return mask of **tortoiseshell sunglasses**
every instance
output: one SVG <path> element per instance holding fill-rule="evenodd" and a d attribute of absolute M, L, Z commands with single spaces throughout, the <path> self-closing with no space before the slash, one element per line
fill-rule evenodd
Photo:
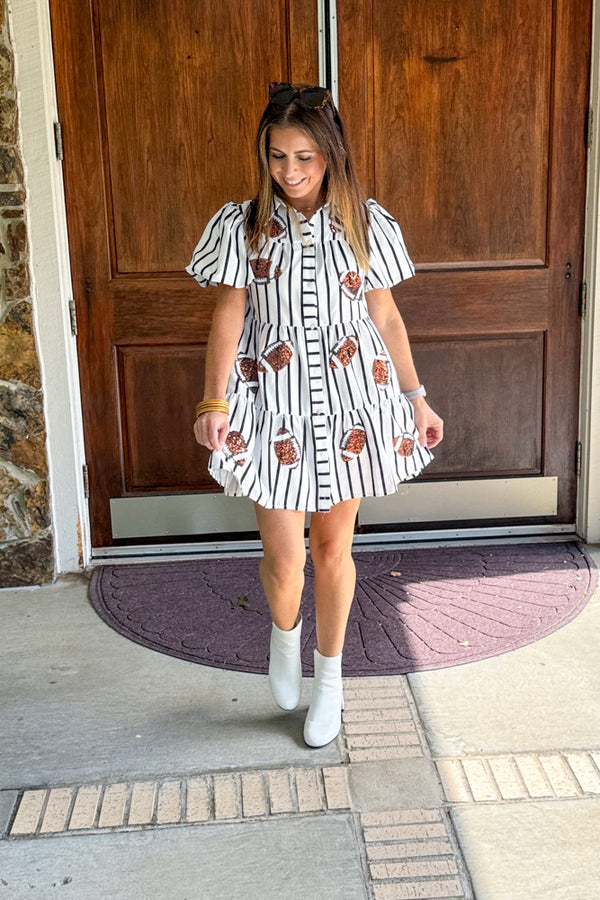
<path fill-rule="evenodd" d="M 325 107 L 327 103 L 331 101 L 331 94 L 328 88 L 317 86 L 296 87 L 290 83 L 280 82 L 272 82 L 269 86 L 269 102 L 277 107 L 284 107 L 288 105 L 296 99 L 307 109 L 319 109 Z"/>

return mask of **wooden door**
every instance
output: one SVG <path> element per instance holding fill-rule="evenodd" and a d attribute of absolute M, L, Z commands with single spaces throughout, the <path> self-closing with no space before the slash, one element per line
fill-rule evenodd
<path fill-rule="evenodd" d="M 206 471 L 207 452 L 192 439 L 195 403 L 202 394 L 204 350 L 211 320 L 213 291 L 202 292 L 183 270 L 208 218 L 228 199 L 244 200 L 254 193 L 254 136 L 270 80 L 318 81 L 317 6 L 309 0 L 221 0 L 216 5 L 208 0 L 51 0 L 51 10 L 59 111 L 64 133 L 64 170 L 73 285 L 79 328 L 78 339 L 93 546 L 112 545 L 110 499 L 216 488 Z"/>
<path fill-rule="evenodd" d="M 398 287 L 396 297 L 411 334 L 418 369 L 434 406 L 446 420 L 447 435 L 423 479 L 537 478 L 558 481 L 557 515 L 538 518 L 539 523 L 573 523 L 575 518 L 580 302 L 584 227 L 585 139 L 591 22 L 591 0 L 432 0 L 428 2 L 385 0 L 337 0 L 340 108 L 353 137 L 361 171 L 371 193 L 400 220 L 417 269 L 417 278 Z"/>
<path fill-rule="evenodd" d="M 587 106 L 591 0 L 488 0 L 484 1 L 337 0 L 340 102 L 368 191 L 399 218 L 419 276 L 398 288 L 397 297 L 414 341 L 416 361 L 434 404 L 447 421 L 448 435 L 423 478 L 449 482 L 531 476 L 558 480 L 558 514 L 536 520 L 557 523 L 574 520 L 579 334 L 578 303 L 581 278 L 585 174 L 584 119 Z M 212 310 L 212 292 L 202 292 L 183 270 L 207 218 L 226 200 L 253 195 L 253 137 L 270 79 L 318 82 L 318 29 L 316 0 L 225 0 L 216 6 L 204 0 L 51 0 L 57 87 L 65 150 L 64 170 L 74 295 L 79 321 L 78 341 L 94 547 L 112 545 L 111 500 L 179 497 L 194 502 L 195 492 L 216 489 L 206 473 L 206 452 L 194 443 L 191 428 L 195 400 L 201 395 L 204 351 Z"/>

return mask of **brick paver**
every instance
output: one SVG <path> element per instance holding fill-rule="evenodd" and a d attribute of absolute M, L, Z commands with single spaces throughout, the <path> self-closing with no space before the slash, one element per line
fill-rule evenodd
<path fill-rule="evenodd" d="M 136 825 L 149 824 L 153 821 L 155 800 L 156 796 L 156 784 L 152 782 L 140 782 L 134 784 L 132 789 L 128 822 L 131 825 Z"/>
<path fill-rule="evenodd" d="M 98 824 L 100 828 L 111 827 L 118 827 L 124 824 L 125 816 L 125 809 L 128 797 L 128 785 L 125 783 L 117 783 L 107 787 L 102 798 L 99 820 Z"/>
<path fill-rule="evenodd" d="M 237 776 L 234 774 L 229 775 L 218 775 L 214 776 L 214 797 L 215 819 L 234 819 L 239 816 Z"/>
<path fill-rule="evenodd" d="M 164 824 L 180 822 L 183 817 L 182 800 L 182 785 L 180 781 L 166 781 L 160 786 L 157 805 L 157 824 Z"/>
<path fill-rule="evenodd" d="M 264 780 L 262 772 L 246 772 L 242 774 L 242 808 L 244 817 L 256 817 L 265 816 L 267 811 L 265 787 Z"/>
<path fill-rule="evenodd" d="M 563 799 L 600 795 L 600 775 L 595 752 L 579 751 L 563 753 L 515 754 L 506 756 L 474 757 L 435 760 L 447 803 L 494 802 L 558 798 Z"/>
<path fill-rule="evenodd" d="M 421 757 L 422 753 L 421 743 L 406 694 L 400 677 L 385 679 L 358 680 L 346 681 L 344 689 L 345 705 L 343 716 L 343 729 L 350 762 L 361 762 Z"/>
<path fill-rule="evenodd" d="M 21 796 L 9 835 L 13 837 L 31 837 L 40 834 L 172 825 L 182 823 L 208 824 L 225 821 L 240 821 L 282 815 L 303 815 L 350 808 L 346 765 L 318 767 L 291 767 L 269 771 L 255 770 L 133 782 L 119 782 L 107 785 L 86 785 L 24 791 Z"/>
<path fill-rule="evenodd" d="M 465 773 L 460 760 L 450 759 L 442 759 L 437 761 L 437 767 L 444 790 L 447 801 L 453 803 L 469 802 L 473 799 Z"/>
<path fill-rule="evenodd" d="M 288 770 L 276 770 L 268 773 L 268 786 L 270 802 L 270 810 L 272 814 L 293 812 L 295 808 L 295 804 L 292 792 L 290 774 Z"/>
<path fill-rule="evenodd" d="M 71 788 L 58 788 L 50 791 L 42 823 L 40 829 L 40 833 L 55 833 L 65 831 L 71 805 L 74 798 L 74 790 Z"/>
<path fill-rule="evenodd" d="M 440 881 L 431 881 L 416 883 L 380 883 L 374 885 L 374 892 L 375 900 L 436 900 L 450 898 L 464 898 L 463 889 L 458 879 Z"/>
<path fill-rule="evenodd" d="M 491 774 L 486 765 L 485 761 L 480 759 L 464 759 L 462 763 L 469 785 L 475 801 L 491 801 L 500 799 L 500 794 Z"/>
<path fill-rule="evenodd" d="M 211 789 L 208 777 L 193 777 L 189 779 L 187 789 L 187 799 L 186 820 L 189 822 L 207 822 L 211 817 L 212 806 L 211 797 Z"/>
<path fill-rule="evenodd" d="M 432 859 L 432 860 L 413 862 L 391 862 L 372 864 L 370 868 L 373 879 L 407 878 L 452 875 L 458 874 L 458 868 L 454 860 L 446 860 Z"/>
<path fill-rule="evenodd" d="M 18 808 L 11 830 L 11 834 L 16 835 L 25 835 L 34 833 L 37 830 L 40 818 L 47 794 L 46 790 L 32 790 L 24 793 Z"/>
<path fill-rule="evenodd" d="M 318 811 L 323 808 L 324 804 L 319 783 L 317 770 L 311 769 L 298 769 L 295 774 L 298 803 L 298 808 L 300 812 Z"/>
<path fill-rule="evenodd" d="M 323 768 L 323 774 L 327 806 L 330 809 L 335 809 L 348 808 L 350 804 L 348 789 L 347 774 L 347 768 L 340 766 L 336 767 Z"/>
<path fill-rule="evenodd" d="M 491 758 L 489 761 L 491 771 L 495 781 L 500 791 L 501 796 L 504 800 L 519 799 L 523 797 L 525 793 L 525 786 L 513 759 L 500 757 L 498 758 Z"/>
<path fill-rule="evenodd" d="M 579 793 L 575 776 L 562 758 L 558 755 L 552 755 L 550 756 L 540 756 L 539 759 L 544 770 L 557 797 L 562 798 L 578 797 Z"/>
<path fill-rule="evenodd" d="M 101 792 L 100 786 L 81 786 L 78 791 L 68 826 L 69 830 L 86 829 L 92 829 L 95 824 L 97 810 Z"/>
<path fill-rule="evenodd" d="M 527 792 L 532 799 L 538 799 L 554 796 L 553 792 L 546 775 L 537 758 L 531 755 L 515 757 L 515 762 L 523 778 Z"/>
<path fill-rule="evenodd" d="M 383 900 L 409 900 L 413 898 L 428 900 L 466 896 L 461 880 L 459 866 L 452 847 L 447 824 L 441 811 L 437 809 L 415 809 L 362 814 L 361 820 L 372 882 L 374 897 Z"/>
<path fill-rule="evenodd" d="M 584 793 L 595 794 L 600 794 L 600 774 L 590 754 L 578 752 L 565 754 L 566 761 L 575 775 L 581 789 Z"/>
<path fill-rule="evenodd" d="M 448 840 L 428 840 L 426 841 L 413 841 L 402 844 L 398 843 L 390 844 L 367 844 L 367 857 L 369 861 L 388 859 L 405 859 L 415 857 L 439 856 L 450 855 L 454 852 Z"/>

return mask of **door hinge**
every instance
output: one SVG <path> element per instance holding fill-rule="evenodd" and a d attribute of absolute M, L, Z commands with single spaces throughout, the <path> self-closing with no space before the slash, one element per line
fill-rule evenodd
<path fill-rule="evenodd" d="M 86 499 L 90 497 L 89 476 L 89 472 L 88 465 L 84 464 L 82 467 L 82 473 L 84 496 Z"/>
<path fill-rule="evenodd" d="M 579 315 L 582 319 L 586 317 L 587 309 L 587 282 L 582 282 L 580 286 L 579 305 Z"/>
<path fill-rule="evenodd" d="M 586 149 L 591 149 L 593 142 L 593 109 L 589 107 L 586 114 L 585 125 L 585 143 Z"/>
<path fill-rule="evenodd" d="M 54 122 L 54 134 L 56 155 L 57 159 L 61 161 L 64 160 L 64 150 L 63 143 L 62 126 L 60 122 Z"/>
<path fill-rule="evenodd" d="M 582 466 L 582 443 L 578 441 L 576 444 L 576 449 L 575 472 L 576 476 L 579 477 L 581 476 Z"/>
<path fill-rule="evenodd" d="M 78 333 L 78 327 L 76 306 L 74 300 L 69 300 L 69 312 L 71 329 L 72 335 L 76 337 Z"/>

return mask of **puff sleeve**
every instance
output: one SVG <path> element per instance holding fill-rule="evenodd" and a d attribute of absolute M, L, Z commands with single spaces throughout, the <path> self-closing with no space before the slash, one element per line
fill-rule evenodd
<path fill-rule="evenodd" d="M 193 253 L 192 258 L 185 271 L 194 277 L 202 287 L 223 283 L 237 288 L 246 287 L 254 278 L 249 264 L 247 242 L 244 227 L 244 213 L 241 205 L 234 202 L 228 202 L 210 219 Z"/>
<path fill-rule="evenodd" d="M 393 217 L 373 199 L 369 199 L 366 203 L 369 213 L 370 265 L 369 271 L 365 274 L 365 291 L 384 288 L 389 288 L 414 275 L 415 269 L 406 249 L 400 227 Z"/>

